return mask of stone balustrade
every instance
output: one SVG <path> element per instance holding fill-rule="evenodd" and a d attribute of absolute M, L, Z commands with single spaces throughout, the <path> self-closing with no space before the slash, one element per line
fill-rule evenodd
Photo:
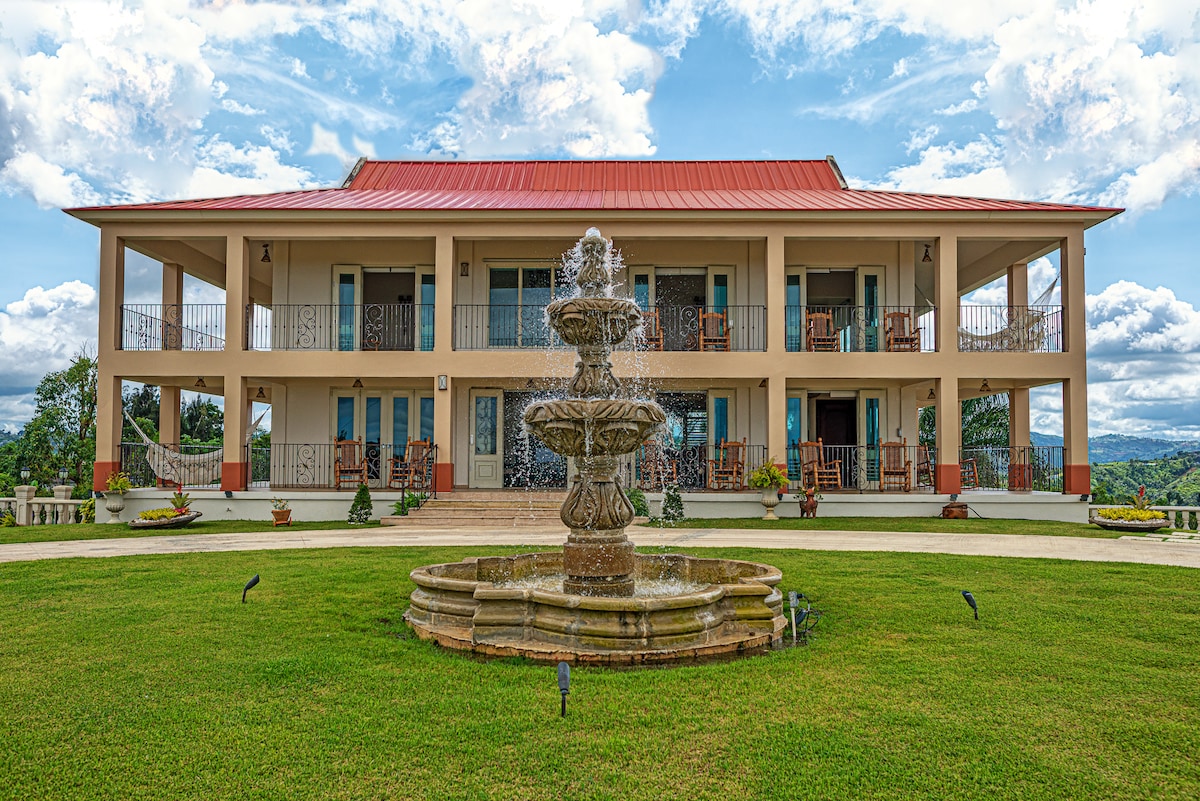
<path fill-rule="evenodd" d="M 14 488 L 14 497 L 0 499 L 0 515 L 12 514 L 18 526 L 37 525 L 55 525 L 82 522 L 79 511 L 84 501 L 68 497 L 73 487 L 61 485 L 53 488 L 54 498 L 35 497 L 36 488 L 31 486 L 18 486 Z"/>

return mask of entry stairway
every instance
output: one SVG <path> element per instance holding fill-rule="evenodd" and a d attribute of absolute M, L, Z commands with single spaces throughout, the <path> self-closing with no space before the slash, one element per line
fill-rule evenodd
<path fill-rule="evenodd" d="M 418 510 L 412 510 L 406 516 L 390 515 L 384 516 L 381 521 L 383 525 L 416 528 L 493 528 L 546 527 L 565 528 L 559 516 L 559 511 L 567 493 L 561 490 L 555 491 L 512 489 L 508 490 L 457 490 L 429 500 Z"/>

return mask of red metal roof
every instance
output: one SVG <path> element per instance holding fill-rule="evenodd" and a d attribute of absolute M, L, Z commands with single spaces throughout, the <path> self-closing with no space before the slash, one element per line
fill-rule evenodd
<path fill-rule="evenodd" d="M 365 161 L 344 188 L 75 209 L 79 212 L 108 210 L 239 211 L 623 211 L 756 211 L 999 212 L 1032 211 L 1119 212 L 1099 207 L 844 188 L 831 161 L 487 161 L 481 162 Z"/>

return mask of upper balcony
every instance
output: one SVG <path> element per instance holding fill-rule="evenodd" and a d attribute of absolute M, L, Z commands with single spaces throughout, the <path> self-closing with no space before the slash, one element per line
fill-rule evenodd
<path fill-rule="evenodd" d="M 253 305 L 247 307 L 247 349 L 259 351 L 295 350 L 308 351 L 431 351 L 434 347 L 434 304 L 279 304 L 268 307 Z"/>
<path fill-rule="evenodd" d="M 618 347 L 623 350 L 745 352 L 766 350 L 765 306 L 679 306 L 652 306 L 643 310 L 643 324 L 640 332 Z M 544 305 L 459 305 L 454 306 L 454 349 L 459 350 L 527 350 L 562 349 L 567 347 L 546 324 Z"/>

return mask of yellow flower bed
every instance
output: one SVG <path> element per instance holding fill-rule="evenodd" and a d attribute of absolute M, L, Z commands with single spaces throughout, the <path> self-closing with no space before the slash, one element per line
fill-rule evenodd
<path fill-rule="evenodd" d="M 166 507 L 168 508 L 162 508 L 146 510 L 139 513 L 139 519 L 146 520 L 162 520 L 171 519 L 179 515 L 174 508 Z"/>
<path fill-rule="evenodd" d="M 1139 521 L 1162 520 L 1167 517 L 1164 512 L 1145 509 L 1136 509 L 1128 507 L 1100 509 L 1097 513 L 1098 517 L 1109 520 L 1128 521 Z"/>

